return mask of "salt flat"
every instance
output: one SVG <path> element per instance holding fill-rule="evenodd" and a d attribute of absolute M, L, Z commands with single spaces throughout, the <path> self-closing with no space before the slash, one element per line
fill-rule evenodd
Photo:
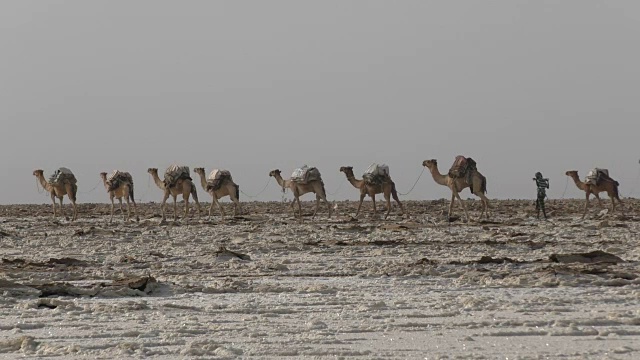
<path fill-rule="evenodd" d="M 626 199 L 624 214 L 598 214 L 595 204 L 586 220 L 580 220 L 583 200 L 550 201 L 551 220 L 536 221 L 532 201 L 514 200 L 493 201 L 493 213 L 489 222 L 444 222 L 445 201 L 406 202 L 409 216 L 400 216 L 396 207 L 388 220 L 374 219 L 368 202 L 360 219 L 352 219 L 357 203 L 336 202 L 337 215 L 328 220 L 324 212 L 299 224 L 283 203 L 244 203 L 245 215 L 222 222 L 217 214 L 212 220 L 191 218 L 160 225 L 158 204 L 139 204 L 141 222 L 124 224 L 120 216 L 109 225 L 109 204 L 81 204 L 79 221 L 52 220 L 49 205 L 13 205 L 0 207 L 0 357 L 120 358 L 147 357 L 170 359 L 180 357 L 231 358 L 510 358 L 590 358 L 635 359 L 640 357 L 639 200 Z M 304 203 L 304 211 L 311 214 L 312 203 Z M 479 203 L 474 203 L 473 215 L 479 214 Z"/>

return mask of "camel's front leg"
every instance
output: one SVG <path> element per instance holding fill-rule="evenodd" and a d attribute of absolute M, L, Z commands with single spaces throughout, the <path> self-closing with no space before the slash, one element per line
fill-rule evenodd
<path fill-rule="evenodd" d="M 61 196 L 60 198 L 59 196 L 60 208 L 61 211 L 62 217 L 66 218 L 66 214 L 63 206 L 63 196 Z"/>
<path fill-rule="evenodd" d="M 453 209 L 454 204 L 456 196 L 454 191 L 452 191 L 451 199 L 448 212 L 448 220 L 450 220 L 452 215 Z"/>
<path fill-rule="evenodd" d="M 163 197 L 162 203 L 161 205 L 162 221 L 166 221 L 166 203 L 169 197 L 169 193 L 165 193 Z"/>
<path fill-rule="evenodd" d="M 52 206 L 53 214 L 53 218 L 55 219 L 57 215 L 56 204 L 55 196 L 52 192 L 51 194 Z"/>
<path fill-rule="evenodd" d="M 586 191 L 586 198 L 584 210 L 582 218 L 583 219 L 585 218 L 589 207 L 589 202 L 590 192 L 588 191 Z"/>
<path fill-rule="evenodd" d="M 226 215 L 222 206 L 216 197 L 214 197 L 214 200 L 217 205 L 218 208 L 220 212 L 223 219 Z"/>
<path fill-rule="evenodd" d="M 174 221 L 177 221 L 177 196 L 173 196 L 174 213 Z"/>
<path fill-rule="evenodd" d="M 301 203 L 299 197 L 296 197 L 297 205 L 298 203 L 299 220 L 302 221 L 303 219 L 303 215 L 301 209 Z"/>
<path fill-rule="evenodd" d="M 470 219 L 465 201 L 461 198 L 458 192 L 454 192 L 456 197 L 459 201 L 464 211 L 467 221 L 468 222 L 470 222 Z"/>
<path fill-rule="evenodd" d="M 361 193 L 360 197 L 359 206 L 358 205 L 357 211 L 355 217 L 357 218 L 361 209 L 361 207 L 363 203 L 364 197 L 365 199 L 366 194 L 362 193 Z"/>
<path fill-rule="evenodd" d="M 377 212 L 376 205 L 375 194 L 369 194 L 369 195 L 372 199 L 373 208 L 374 216 L 377 217 Z"/>
<path fill-rule="evenodd" d="M 111 224 L 113 222 L 114 212 L 114 208 L 115 206 L 114 201 L 114 197 L 112 196 L 110 196 L 111 204 L 112 204 L 111 208 L 110 221 Z"/>

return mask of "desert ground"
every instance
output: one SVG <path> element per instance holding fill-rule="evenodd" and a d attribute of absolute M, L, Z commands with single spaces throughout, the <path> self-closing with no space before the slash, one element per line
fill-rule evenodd
<path fill-rule="evenodd" d="M 550 221 L 536 220 L 533 200 L 494 200 L 489 221 L 445 221 L 448 200 L 405 202 L 408 215 L 401 216 L 396 206 L 387 220 L 372 216 L 370 202 L 365 203 L 359 220 L 353 218 L 357 202 L 336 202 L 334 216 L 328 220 L 325 207 L 312 219 L 313 202 L 303 202 L 304 221 L 293 219 L 287 203 L 245 202 L 240 216 L 222 221 L 217 210 L 212 219 L 193 217 L 160 223 L 159 203 L 137 204 L 141 222 L 124 223 L 120 213 L 109 223 L 110 204 L 79 204 L 79 220 L 52 219 L 51 205 L 0 205 L 0 358 L 36 357 L 79 358 L 301 358 L 496 359 L 583 358 L 640 359 L 640 246 L 640 200 L 626 199 L 623 211 L 612 214 L 600 210 L 594 200 L 588 218 L 581 220 L 584 200 L 549 200 Z M 480 202 L 470 202 L 472 218 L 479 216 Z M 228 214 L 233 213 L 230 203 L 224 203 Z"/>

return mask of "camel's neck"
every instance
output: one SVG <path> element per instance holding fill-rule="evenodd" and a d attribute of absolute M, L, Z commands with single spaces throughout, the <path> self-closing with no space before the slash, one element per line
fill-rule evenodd
<path fill-rule="evenodd" d="M 446 180 L 447 176 L 440 173 L 437 166 L 434 166 L 429 169 L 434 180 L 438 184 L 447 186 L 447 182 Z"/>
<path fill-rule="evenodd" d="M 359 180 L 355 178 L 354 174 L 352 172 L 350 173 L 346 173 L 347 179 L 355 188 L 361 188 L 362 184 L 363 184 L 363 180 Z"/>
<path fill-rule="evenodd" d="M 52 185 L 48 183 L 44 176 L 42 174 L 38 174 L 40 175 L 37 175 L 37 178 L 43 188 L 48 191 L 51 192 L 52 188 Z"/>
<path fill-rule="evenodd" d="M 109 188 L 109 184 L 108 186 L 106 176 L 103 176 L 101 177 L 103 182 L 104 187 L 108 190 Z"/>
<path fill-rule="evenodd" d="M 199 176 L 201 181 L 201 185 L 204 190 L 207 190 L 207 184 L 204 173 L 198 173 Z"/>
<path fill-rule="evenodd" d="M 579 189 L 584 190 L 586 185 L 585 184 L 585 183 L 580 180 L 577 174 L 572 174 L 571 177 L 576 185 Z"/>
<path fill-rule="evenodd" d="M 284 189 L 288 184 L 286 180 L 284 180 L 280 174 L 275 174 L 275 176 L 274 176 L 278 184 Z"/>
<path fill-rule="evenodd" d="M 157 173 L 158 172 L 154 172 L 153 174 L 152 172 L 152 176 L 155 183 L 160 189 L 165 190 L 165 186 L 164 183 L 159 177 Z"/>

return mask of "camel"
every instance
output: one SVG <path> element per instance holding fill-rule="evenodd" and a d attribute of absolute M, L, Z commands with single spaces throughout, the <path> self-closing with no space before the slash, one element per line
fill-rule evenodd
<path fill-rule="evenodd" d="M 134 197 L 134 189 L 132 177 L 128 172 L 120 172 L 119 180 L 112 183 L 108 182 L 106 172 L 101 172 L 100 176 L 107 191 L 112 204 L 111 211 L 110 223 L 113 222 L 114 210 L 114 198 L 118 199 L 122 215 L 125 222 L 129 220 L 131 216 L 131 206 L 130 201 L 133 202 L 134 212 L 137 222 L 139 218 L 137 214 L 137 206 Z M 127 204 L 127 212 L 125 216 L 123 207 L 123 196 Z"/>
<path fill-rule="evenodd" d="M 235 184 L 230 176 L 226 176 L 221 179 L 219 184 L 215 184 L 215 180 L 207 180 L 204 167 L 194 168 L 194 172 L 200 176 L 202 188 L 213 197 L 209 210 L 209 217 L 211 217 L 214 204 L 217 205 L 223 218 L 226 216 L 222 206 L 217 200 L 225 196 L 229 196 L 234 203 L 234 218 L 240 209 L 241 212 L 239 200 L 239 186 Z"/>
<path fill-rule="evenodd" d="M 599 185 L 588 184 L 581 181 L 578 175 L 578 171 L 573 170 L 565 172 L 565 174 L 573 179 L 577 187 L 581 190 L 585 191 L 586 201 L 582 219 L 584 219 L 587 213 L 589 206 L 589 198 L 592 193 L 598 201 L 600 208 L 603 208 L 599 193 L 606 191 L 612 203 L 611 213 L 615 211 L 615 198 L 622 205 L 618 190 L 619 183 L 611 178 L 602 178 Z"/>
<path fill-rule="evenodd" d="M 51 198 L 53 205 L 53 217 L 55 218 L 57 215 L 55 198 L 58 198 L 62 215 L 65 216 L 63 205 L 63 197 L 67 195 L 72 204 L 73 210 L 73 215 L 72 220 L 77 220 L 77 207 L 76 205 L 77 185 L 66 181 L 54 184 L 48 182 L 45 178 L 41 169 L 36 169 L 33 173 L 43 188 L 45 190 L 50 193 Z"/>
<path fill-rule="evenodd" d="M 197 195 L 196 188 L 191 179 L 190 178 L 180 179 L 171 187 L 166 187 L 164 181 L 159 178 L 157 168 L 149 168 L 147 172 L 152 176 L 155 183 L 164 193 L 161 209 L 162 209 L 162 221 L 166 221 L 165 211 L 166 203 L 169 196 L 173 196 L 174 210 L 174 221 L 177 221 L 177 196 L 182 195 L 185 204 L 184 217 L 187 218 L 189 211 L 189 196 L 191 195 L 196 203 L 198 216 L 199 219 L 201 210 Z"/>
<path fill-rule="evenodd" d="M 296 217 L 294 205 L 297 200 L 298 210 L 300 216 L 299 220 L 302 221 L 302 214 L 301 209 L 300 196 L 309 193 L 316 193 L 316 206 L 313 215 L 314 218 L 319 209 L 320 199 L 322 199 L 327 205 L 329 215 L 328 216 L 330 219 L 332 212 L 331 207 L 326 198 L 326 193 L 323 181 L 321 180 L 312 180 L 305 184 L 303 184 L 289 180 L 284 180 L 281 175 L 281 171 L 277 169 L 270 171 L 269 175 L 275 178 L 277 182 L 282 188 L 283 192 L 287 188 L 291 189 L 295 199 L 291 202 L 291 207 L 294 217 Z"/>
<path fill-rule="evenodd" d="M 369 184 L 364 181 L 364 179 L 356 179 L 353 171 L 353 167 L 349 166 L 342 166 L 339 171 L 345 173 L 348 181 L 356 188 L 360 190 L 360 200 L 355 217 L 358 217 L 364 199 L 367 195 L 372 199 L 374 215 L 377 215 L 375 195 L 378 194 L 383 193 L 387 203 L 387 211 L 385 215 L 385 219 L 387 218 L 391 210 L 391 195 L 395 201 L 396 201 L 404 216 L 404 208 L 398 197 L 394 182 L 389 179 L 381 184 Z"/>
<path fill-rule="evenodd" d="M 437 164 L 437 160 L 433 159 L 423 161 L 422 165 L 428 168 L 431 173 L 433 178 L 436 183 L 449 187 L 452 192 L 451 200 L 448 213 L 448 218 L 451 219 L 455 199 L 457 198 L 461 203 L 468 223 L 470 221 L 466 205 L 464 201 L 463 201 L 458 193 L 469 186 L 471 193 L 481 198 L 483 206 L 482 212 L 480 218 L 484 215 L 489 216 L 489 199 L 485 196 L 486 192 L 486 179 L 481 173 L 474 169 L 471 175 L 472 179 L 472 185 L 468 184 L 466 178 L 451 178 L 448 174 L 446 175 L 440 174 Z"/>

